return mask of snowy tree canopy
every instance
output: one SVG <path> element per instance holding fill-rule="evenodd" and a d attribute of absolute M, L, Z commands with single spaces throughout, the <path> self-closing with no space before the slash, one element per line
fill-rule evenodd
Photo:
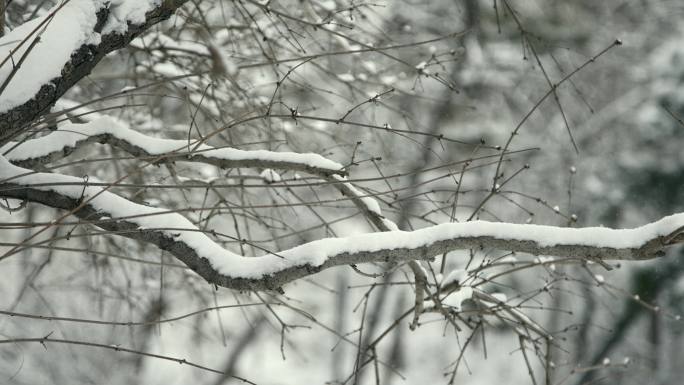
<path fill-rule="evenodd" d="M 334 381 L 358 383 L 374 369 L 377 378 L 405 365 L 396 352 L 377 347 L 387 334 L 405 321 L 413 332 L 436 320 L 456 333 L 470 332 L 446 378 L 453 383 L 466 346 L 484 327 L 512 329 L 533 384 L 540 371 L 550 380 L 557 337 L 533 308 L 526 308 L 525 290 L 541 295 L 577 267 L 600 287 L 610 286 L 594 267 L 611 271 L 623 261 L 658 261 L 684 244 L 684 213 L 680 202 L 654 215 L 654 209 L 604 226 L 598 210 L 627 212 L 630 205 L 649 210 L 600 177 L 607 168 L 600 143 L 625 141 L 610 148 L 617 165 L 633 172 L 676 174 L 682 169 L 681 157 L 639 153 L 642 138 L 584 131 L 578 123 L 589 109 L 586 125 L 609 125 L 623 110 L 612 114 L 610 101 L 583 94 L 594 90 L 581 79 L 596 66 L 609 66 L 611 53 L 626 43 L 614 37 L 589 44 L 580 27 L 553 31 L 553 17 L 563 18 L 563 11 L 533 22 L 535 7 L 495 0 L 493 10 L 466 0 L 459 23 L 431 25 L 430 19 L 455 8 L 446 2 L 413 6 L 335 1 L 292 2 L 289 6 L 271 1 L 67 0 L 41 5 L 22 0 L 1 8 L 6 26 L 0 41 L 0 198 L 4 209 L 0 263 L 26 281 L 22 286 L 10 281 L 2 289 L 17 299 L 0 314 L 20 318 L 92 323 L 84 318 L 36 316 L 41 306 L 18 311 L 45 266 L 58 264 L 52 254 L 71 253 L 94 257 L 78 268 L 70 262 L 56 269 L 56 277 L 91 270 L 108 284 L 80 275 L 78 283 L 95 287 L 156 293 L 149 319 L 158 323 L 168 301 L 165 285 L 183 293 L 183 303 L 202 303 L 218 313 L 217 291 L 241 304 L 255 299 L 266 308 L 252 325 L 259 325 L 272 315 L 281 328 L 280 351 L 285 358 L 286 333 L 299 321 L 284 321 L 277 306 L 321 327 L 321 322 L 292 303 L 290 293 L 317 302 L 302 284 L 338 293 L 354 287 L 343 274 L 336 289 L 325 289 L 341 266 L 349 266 L 360 286 L 371 285 L 359 302 L 364 304 L 357 336 L 348 337 L 347 315 L 340 315 L 335 327 L 322 326 L 353 351 L 353 371 Z M 662 135 L 643 128 L 649 125 L 676 127 L 684 104 L 674 88 L 664 104 L 669 117 L 663 121 L 658 107 L 626 92 L 622 97 L 638 111 L 644 143 L 663 142 Z M 8 328 L 2 342 L 60 343 L 105 348 L 113 346 L 47 335 L 22 338 Z M 225 370 L 208 370 L 251 383 L 249 372 L 235 370 L 239 352 L 255 338 L 256 326 L 244 334 Z M 381 291 L 376 307 L 381 308 L 396 283 L 397 314 L 365 316 L 373 290 Z M 531 282 L 500 281 L 519 271 L 531 278 L 535 268 L 550 274 L 534 289 L 525 288 Z M 32 274 L 13 261 L 46 256 Z M 122 351 L 154 358 L 145 342 Z M 566 41 L 583 54 L 573 56 L 555 49 Z M 395 317 L 385 334 L 375 324 L 385 317 Z M 675 139 L 665 143 L 669 153 L 681 150 Z M 581 4 L 571 13 L 578 17 L 593 6 Z M 187 361 L 160 352 L 161 358 L 179 364 Z M 553 308 L 546 301 L 532 297 L 540 309 Z M 651 63 L 643 66 L 654 73 L 662 66 Z M 681 202 L 681 182 L 672 201 Z M 226 333 L 219 315 L 219 329 L 225 344 Z M 66 370 L 55 376 L 65 380 L 72 375 Z M 592 170 L 577 180 L 578 170 Z"/>

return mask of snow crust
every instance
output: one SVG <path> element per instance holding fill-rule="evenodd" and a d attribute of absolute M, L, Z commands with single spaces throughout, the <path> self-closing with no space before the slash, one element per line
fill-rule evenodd
<path fill-rule="evenodd" d="M 110 0 L 110 16 L 103 29 L 103 34 L 107 34 L 112 32 L 121 33 L 126 32 L 127 26 L 128 23 L 135 24 L 141 24 L 145 22 L 145 14 L 156 7 L 161 4 L 161 0 Z"/>
<path fill-rule="evenodd" d="M 260 174 L 260 176 L 265 182 L 270 183 L 278 182 L 283 181 L 281 177 L 278 173 L 271 169 L 267 169 L 269 168 L 263 170 Z"/>

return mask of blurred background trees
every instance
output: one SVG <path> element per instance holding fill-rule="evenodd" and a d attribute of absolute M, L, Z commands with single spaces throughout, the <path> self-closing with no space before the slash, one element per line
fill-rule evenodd
<path fill-rule="evenodd" d="M 87 121 L 101 115 L 113 116 L 147 135 L 179 139 L 210 137 L 212 146 L 319 153 L 350 167 L 351 179 L 363 193 L 378 200 L 385 215 L 406 231 L 438 223 L 479 219 L 572 226 L 634 227 L 684 209 L 684 135 L 683 5 L 676 1 L 598 2 L 467 0 L 367 2 L 331 0 L 289 1 L 189 1 L 170 18 L 103 61 L 55 105 L 53 120 Z M 6 337 L 58 335 L 66 339 L 93 341 L 192 360 L 260 384 L 311 383 L 533 383 L 673 383 L 684 374 L 675 354 L 682 341 L 682 249 L 658 261 L 625 264 L 611 271 L 590 262 L 568 265 L 539 260 L 531 268 L 477 281 L 489 292 L 501 293 L 504 303 L 523 310 L 555 337 L 548 351 L 534 351 L 504 320 L 492 318 L 472 300 L 460 304 L 461 332 L 439 314 L 425 315 L 416 331 L 409 330 L 413 277 L 405 267 L 367 266 L 333 269 L 286 286 L 285 294 L 239 292 L 212 287 L 165 252 L 109 234 L 94 235 L 92 227 L 75 225 L 56 227 L 1 263 L 6 279 L 0 282 L 5 312 L 126 322 L 145 322 L 143 326 L 115 326 L 1 316 L 0 332 Z M 372 225 L 339 192 L 306 175 L 278 170 L 222 169 L 185 163 L 140 168 L 140 160 L 109 146 L 92 145 L 61 160 L 60 172 L 110 181 L 131 174 L 115 191 L 134 201 L 172 209 L 199 208 L 185 214 L 202 229 L 219 229 L 231 237 L 218 239 L 225 247 L 250 257 L 317 239 L 373 231 Z M 8 345 L 0 349 L 2 380 L 13 384 L 64 383 L 229 383 L 236 380 L 152 358 L 50 343 L 45 346 Z M 23 241 L 56 215 L 54 210 L 30 204 L 19 212 L 3 213 L 2 251 Z M 432 282 L 455 268 L 480 273 L 473 267 L 510 257 L 494 249 L 446 254 L 425 267 Z M 47 12 L 57 2 L 13 0 L 5 8 L 5 27 L 10 29 Z M 201 309 L 203 313 L 172 322 L 160 322 Z M 567 82 L 560 80 L 581 67 Z M 525 342 L 529 358 L 520 353 Z"/>

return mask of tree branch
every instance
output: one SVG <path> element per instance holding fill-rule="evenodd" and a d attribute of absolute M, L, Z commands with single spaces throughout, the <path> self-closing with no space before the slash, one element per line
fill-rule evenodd
<path fill-rule="evenodd" d="M 153 244 L 175 256 L 209 282 L 224 287 L 242 290 L 257 290 L 278 289 L 284 284 L 334 266 L 370 262 L 397 262 L 427 259 L 454 250 L 490 248 L 548 256 L 612 260 L 651 259 L 661 255 L 666 247 L 680 241 L 684 228 L 684 213 L 670 216 L 636 229 L 617 230 L 605 228 L 590 228 L 578 229 L 479 221 L 443 224 L 409 232 L 394 231 L 318 240 L 284 251 L 253 258 L 246 258 L 222 248 L 180 214 L 137 204 L 101 188 L 84 186 L 81 179 L 64 175 L 37 173 L 11 165 L 6 159 L 0 157 L 0 196 L 37 202 L 51 207 L 69 210 L 84 221 L 121 236 Z M 52 183 L 56 186 L 31 187 L 38 183 Z M 81 182 L 81 185 L 60 186 L 59 184 Z"/>
<path fill-rule="evenodd" d="M 109 117 L 103 117 L 87 123 L 62 125 L 57 131 L 43 137 L 19 143 L 11 142 L 0 148 L 0 152 L 12 163 L 21 167 L 32 168 L 58 160 L 68 155 L 77 149 L 92 143 L 109 144 L 125 151 L 137 158 L 144 157 L 153 157 L 158 159 L 157 163 L 181 161 L 205 163 L 222 168 L 252 167 L 271 168 L 304 171 L 325 177 L 336 174 L 344 175 L 343 166 L 314 153 L 277 152 L 262 150 L 254 150 L 248 151 L 231 148 L 216 148 L 192 141 L 166 139 L 150 137 L 130 129 L 124 123 Z"/>
<path fill-rule="evenodd" d="M 50 12 L 45 16 L 27 23 L 0 40 L 0 47 L 6 47 L 0 53 L 4 53 L 0 59 L 5 59 L 0 69 L 0 80 L 14 74 L 14 68 L 10 68 L 8 57 L 22 54 L 20 45 L 38 32 L 30 28 L 45 22 L 45 18 L 57 18 L 63 13 L 67 23 L 75 24 L 79 20 L 68 20 L 71 11 L 84 18 L 91 17 L 91 22 L 83 24 L 93 29 L 69 35 L 58 29 L 62 27 L 52 20 L 46 23 L 44 37 L 57 39 L 60 46 L 72 44 L 76 48 L 66 56 L 65 62 L 51 54 L 56 48 L 49 42 L 43 42 L 30 52 L 27 62 L 33 60 L 33 65 L 24 65 L 16 77 L 25 82 L 37 77 L 33 70 L 58 67 L 58 75 L 39 84 L 16 86 L 13 80 L 9 87 L 18 92 L 10 97 L 4 94 L 0 96 L 0 145 L 5 144 L 22 132 L 31 123 L 47 112 L 52 105 L 68 90 L 82 78 L 89 74 L 98 62 L 109 53 L 127 46 L 130 41 L 154 25 L 171 16 L 177 8 L 184 4 L 187 0 L 164 0 L 154 6 L 150 4 L 143 20 L 129 19 L 110 7 L 110 3 L 103 1 L 90 1 L 72 0 L 56 13 Z M 117 8 L 121 9 L 126 4 L 119 4 Z M 64 41 L 72 38 L 76 41 Z M 132 2 L 141 0 L 126 0 Z"/>

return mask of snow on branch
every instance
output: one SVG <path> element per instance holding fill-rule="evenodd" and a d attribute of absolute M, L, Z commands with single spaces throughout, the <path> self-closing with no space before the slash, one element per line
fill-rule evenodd
<path fill-rule="evenodd" d="M 63 157 L 78 148 L 94 142 L 113 145 L 136 157 L 157 157 L 159 162 L 173 162 L 177 161 L 198 162 L 214 165 L 223 168 L 248 167 L 274 168 L 304 171 L 323 176 L 345 174 L 341 164 L 312 153 L 276 152 L 264 150 L 242 150 L 231 148 L 216 148 L 193 141 L 165 139 L 150 137 L 130 129 L 126 124 L 115 119 L 105 116 L 87 123 L 62 125 L 59 129 L 43 137 L 19 143 L 11 142 L 0 148 L 0 154 L 4 154 L 10 162 L 23 167 L 35 167 L 41 164 L 46 164 Z"/>
<path fill-rule="evenodd" d="M 656 222 L 634 229 L 585 228 L 579 229 L 479 221 L 443 224 L 409 232 L 397 231 L 364 234 L 343 238 L 330 238 L 314 241 L 283 251 L 252 258 L 242 256 L 224 249 L 180 214 L 162 209 L 137 204 L 99 187 L 83 185 L 83 179 L 57 174 L 37 173 L 13 165 L 0 157 L 0 196 L 26 200 L 69 211 L 84 221 L 119 235 L 153 244 L 177 257 L 209 282 L 225 287 L 243 290 L 277 289 L 286 283 L 337 265 L 373 262 L 396 262 L 427 259 L 451 250 L 489 248 L 551 256 L 611 260 L 651 259 L 661 255 L 666 247 L 684 241 L 684 213 L 666 217 Z"/>
<path fill-rule="evenodd" d="M 38 118 L 52 106 L 60 96 L 87 74 L 108 53 L 126 46 L 130 41 L 153 25 L 167 18 L 187 0 L 70 0 L 58 4 L 44 15 L 23 24 L 0 39 L 0 145 L 5 144 L 24 129 L 27 124 Z"/>
<path fill-rule="evenodd" d="M 381 231 L 399 230 L 396 224 L 384 216 L 377 201 L 359 190 L 345 178 L 346 170 L 338 163 L 313 153 L 272 152 L 261 150 L 244 151 L 230 148 L 218 148 L 202 145 L 195 148 L 195 144 L 182 140 L 172 140 L 149 137 L 131 129 L 124 123 L 110 117 L 96 114 L 97 118 L 87 123 L 62 125 L 57 131 L 44 137 L 23 142 L 11 142 L 0 148 L 0 154 L 4 155 L 10 162 L 21 167 L 32 168 L 63 158 L 80 147 L 92 142 L 112 145 L 136 157 L 147 156 L 158 156 L 160 161 L 178 161 L 195 162 L 211 164 L 224 169 L 234 167 L 256 167 L 306 171 L 327 181 L 345 196 Z M 189 148 L 194 150 L 191 152 L 178 152 Z"/>

